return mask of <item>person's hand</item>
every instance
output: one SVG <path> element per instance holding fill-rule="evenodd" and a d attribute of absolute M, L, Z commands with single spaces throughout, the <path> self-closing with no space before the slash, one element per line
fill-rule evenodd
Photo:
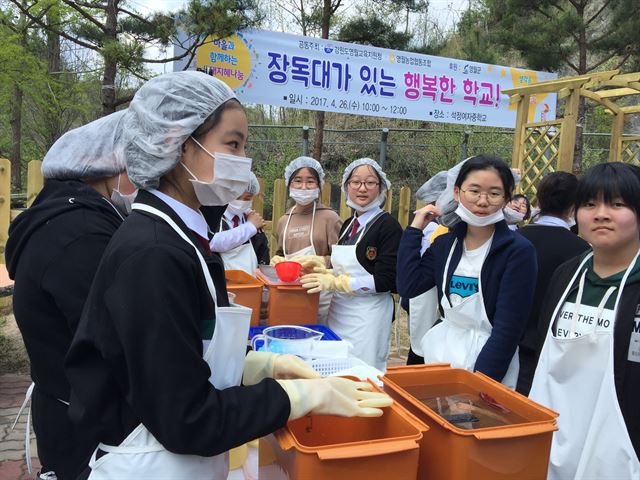
<path fill-rule="evenodd" d="M 352 293 L 353 291 L 350 284 L 350 276 L 346 275 L 347 274 L 336 276 L 331 273 L 311 273 L 303 276 L 300 280 L 300 282 L 304 288 L 308 290 L 307 293 L 311 294 L 323 291 L 335 291 L 347 293 Z"/>
<path fill-rule="evenodd" d="M 281 262 L 285 261 L 285 258 L 281 256 L 276 255 L 272 257 L 270 261 L 270 265 L 273 266 Z"/>
<path fill-rule="evenodd" d="M 321 378 L 320 374 L 315 370 L 306 362 L 297 356 L 289 354 L 280 354 L 275 357 L 274 362 L 273 378 L 278 379 L 308 379 Z"/>
<path fill-rule="evenodd" d="M 295 258 L 295 261 L 301 264 L 303 269 L 303 274 L 306 274 L 314 272 L 316 268 L 325 268 L 325 262 L 324 257 L 319 256 L 315 255 L 304 255 Z"/>
<path fill-rule="evenodd" d="M 261 231 L 266 225 L 266 223 L 263 218 L 260 214 L 252 210 L 246 214 L 247 221 L 251 223 L 255 226 L 258 231 Z"/>
<path fill-rule="evenodd" d="M 439 213 L 435 205 L 426 205 L 415 212 L 414 218 L 411 224 L 412 227 L 422 230 L 433 220 L 439 216 Z"/>
<path fill-rule="evenodd" d="M 345 378 L 329 377 L 328 378 L 307 380 L 278 380 L 279 384 L 283 387 L 289 398 L 291 406 L 289 420 L 294 420 L 307 414 L 318 415 L 333 415 L 349 417 L 359 416 L 364 417 L 380 417 L 383 413 L 382 408 L 390 406 L 394 401 L 383 392 L 373 392 L 373 387 L 367 382 L 356 382 Z"/>

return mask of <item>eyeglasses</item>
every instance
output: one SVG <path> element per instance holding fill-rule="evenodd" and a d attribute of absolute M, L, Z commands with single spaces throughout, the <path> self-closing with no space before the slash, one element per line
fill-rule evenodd
<path fill-rule="evenodd" d="M 303 187 L 301 186 L 306 186 L 311 188 L 315 188 L 318 187 L 318 183 L 314 180 L 312 179 L 308 180 L 296 179 L 295 178 L 291 181 L 291 185 L 296 188 Z"/>
<path fill-rule="evenodd" d="M 358 189 L 364 184 L 367 190 L 372 189 L 379 185 L 379 182 L 371 181 L 367 181 L 365 182 L 356 180 L 352 180 L 348 182 L 348 185 L 352 188 L 357 190 Z"/>
<path fill-rule="evenodd" d="M 503 202 L 504 198 L 504 193 L 496 191 L 484 192 L 474 188 L 466 190 L 461 190 L 465 195 L 466 199 L 471 202 L 475 202 L 479 201 L 482 195 L 485 195 L 488 203 L 492 205 L 499 205 Z"/>

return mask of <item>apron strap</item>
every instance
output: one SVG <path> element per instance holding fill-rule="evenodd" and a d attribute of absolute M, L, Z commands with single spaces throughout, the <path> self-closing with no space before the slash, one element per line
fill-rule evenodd
<path fill-rule="evenodd" d="M 294 211 L 298 204 L 294 204 L 294 205 L 290 211 L 284 230 L 283 235 L 283 253 L 285 257 L 287 256 L 286 243 L 288 229 L 290 221 Z M 313 249 L 316 253 L 315 247 L 313 242 L 314 226 L 315 221 L 316 209 L 317 202 L 315 200 L 313 203 L 312 218 L 310 229 L 310 245 Z"/>
<path fill-rule="evenodd" d="M 33 473 L 32 472 L 32 466 L 30 444 L 31 422 L 31 405 L 28 409 L 27 422 L 25 428 L 25 457 L 28 469 L 29 474 Z M 28 388 L 25 394 L 25 398 L 21 406 L 11 427 L 11 430 L 13 430 L 27 405 L 31 400 L 35 384 L 33 381 Z"/>

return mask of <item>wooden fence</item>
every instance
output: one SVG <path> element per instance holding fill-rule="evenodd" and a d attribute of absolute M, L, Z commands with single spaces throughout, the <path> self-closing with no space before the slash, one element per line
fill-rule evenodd
<path fill-rule="evenodd" d="M 8 233 L 9 223 L 23 210 L 17 209 L 11 210 L 10 200 L 11 196 L 11 165 L 9 160 L 0 158 L 0 241 L 1 263 L 4 263 L 4 254 Z M 284 179 L 277 179 L 274 183 L 271 215 L 272 221 L 268 221 L 266 230 L 270 244 L 271 254 L 273 255 L 277 246 L 277 240 L 273 235 L 273 230 L 277 221 L 285 212 L 288 196 Z M 404 229 L 408 225 L 410 212 L 421 206 L 418 202 L 412 210 L 411 205 L 411 188 L 403 187 L 398 190 L 391 189 L 388 193 L 386 202 L 384 207 L 386 211 L 391 212 L 394 194 L 399 195 L 397 220 Z M 43 187 L 43 178 L 41 172 L 41 161 L 32 161 L 28 163 L 27 176 L 27 183 L 26 202 L 28 208 Z M 259 179 L 261 193 L 255 196 L 253 200 L 253 208 L 264 217 L 264 179 Z M 351 212 L 345 201 L 345 195 L 341 192 L 339 214 L 342 219 L 348 218 Z M 331 191 L 331 184 L 325 183 L 321 192 L 321 200 L 323 204 L 330 205 Z"/>

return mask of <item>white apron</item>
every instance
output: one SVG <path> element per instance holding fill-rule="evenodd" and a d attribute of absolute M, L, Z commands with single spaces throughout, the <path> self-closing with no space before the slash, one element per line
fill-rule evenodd
<path fill-rule="evenodd" d="M 437 293 L 437 287 L 434 287 L 424 293 L 413 298 L 409 299 L 409 332 L 411 349 L 416 355 L 423 356 L 421 341 L 424 336 L 427 332 L 435 323 L 439 317 Z"/>
<path fill-rule="evenodd" d="M 457 238 L 453 243 L 446 262 L 443 279 L 441 304 L 443 312 L 442 322 L 430 329 L 424 336 L 421 342 L 425 364 L 440 363 L 450 363 L 452 367 L 473 371 L 478 356 L 491 334 L 493 328 L 488 319 L 483 300 L 481 274 L 478 279 L 479 291 L 465 299 L 455 307 L 451 305 L 446 294 L 448 273 L 450 262 L 457 243 Z M 519 371 L 519 363 L 518 350 L 516 349 L 502 383 L 511 389 L 515 389 Z"/>
<path fill-rule="evenodd" d="M 253 276 L 258 267 L 258 260 L 251 242 L 250 240 L 246 243 L 238 246 L 226 252 L 220 252 L 220 255 L 224 263 L 225 270 L 241 270 Z M 223 220 L 231 228 L 224 216 L 221 218 L 221 223 L 219 231 L 223 232 L 222 225 Z"/>
<path fill-rule="evenodd" d="M 393 316 L 394 303 L 390 292 L 363 292 L 355 295 L 338 292 L 334 292 L 329 311 L 328 327 L 344 340 L 350 341 L 353 346 L 351 353 L 356 357 L 385 373 L 390 345 L 391 324 Z M 356 256 L 356 247 L 368 228 L 364 227 L 361 232 L 356 243 L 352 245 L 333 245 L 331 259 L 335 275 L 347 274 L 353 276 L 370 275 L 359 262 Z M 366 226 L 372 225 L 378 218 L 373 218 Z M 350 231 L 349 227 L 344 230 L 343 236 Z"/>
<path fill-rule="evenodd" d="M 89 480 L 136 479 L 154 479 L 226 480 L 228 473 L 228 452 L 212 457 L 174 454 L 166 450 L 144 426 L 140 423 L 119 446 L 99 445 L 88 464 L 92 469 Z M 195 249 L 214 303 L 216 321 L 213 339 L 203 341 L 203 358 L 208 364 L 211 370 L 210 382 L 219 390 L 240 384 L 243 370 L 245 353 L 251 314 L 251 309 L 239 306 L 225 307 L 217 307 L 215 287 L 203 257 L 187 235 L 164 213 L 147 205 L 136 203 L 131 208 L 148 212 L 163 219 L 188 243 Z M 98 449 L 108 453 L 97 459 L 96 454 Z"/>
<path fill-rule="evenodd" d="M 288 253 L 286 247 L 286 241 L 288 228 L 293 212 L 296 208 L 297 204 L 292 207 L 283 232 L 283 252 L 286 260 L 295 260 L 296 257 L 307 256 L 311 255 L 316 256 L 317 254 L 313 242 L 313 238 L 315 218 L 316 208 L 317 203 L 314 201 L 310 231 L 310 245 L 295 252 Z M 327 318 L 333 292 L 327 291 L 321 291 L 319 295 L 319 304 L 317 318 L 318 323 L 326 325 Z"/>
<path fill-rule="evenodd" d="M 591 332 L 578 337 L 568 338 L 558 338 L 553 335 L 554 322 L 573 284 L 592 253 L 590 253 L 579 266 L 555 308 L 533 380 L 529 398 L 560 413 L 558 424 L 559 430 L 554 434 L 551 449 L 548 479 L 553 480 L 587 479 L 610 480 L 640 479 L 640 463 L 634 449 L 621 412 L 616 393 L 614 374 L 614 328 L 607 331 L 597 331 L 597 321 Z M 621 280 L 614 309 L 614 320 L 625 283 L 637 259 L 637 253 Z M 598 309 L 600 316 L 608 298 L 607 294 Z M 576 299 L 576 309 L 580 306 L 581 288 Z"/>

